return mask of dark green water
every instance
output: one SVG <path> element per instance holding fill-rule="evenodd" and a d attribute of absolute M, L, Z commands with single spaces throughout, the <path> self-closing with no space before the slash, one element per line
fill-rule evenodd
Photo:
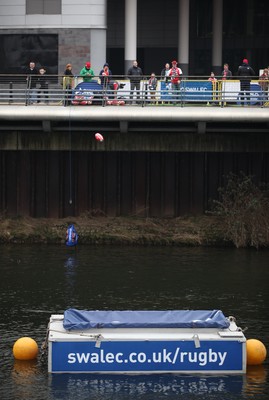
<path fill-rule="evenodd" d="M 19 362 L 14 360 L 12 352 L 13 343 L 22 336 L 29 336 L 35 339 L 40 347 L 45 338 L 47 325 L 50 315 L 60 313 L 70 307 L 82 309 L 157 309 L 221 309 L 226 316 L 234 315 L 240 328 L 248 328 L 245 333 L 247 337 L 259 339 L 269 348 L 269 274 L 268 251 L 198 248 L 174 248 L 96 247 L 80 246 L 76 252 L 65 247 L 53 246 L 17 246 L 0 246 L 1 281 L 0 287 L 0 398 L 4 400 L 9 399 L 34 399 L 38 400 L 51 399 L 132 399 L 143 398 L 156 400 L 166 398 L 239 400 L 244 399 L 268 399 L 269 387 L 269 364 L 268 357 L 262 366 L 249 370 L 246 376 L 214 376 L 216 377 L 173 375 L 139 376 L 79 375 L 48 375 L 46 359 L 40 357 L 34 362 Z"/>

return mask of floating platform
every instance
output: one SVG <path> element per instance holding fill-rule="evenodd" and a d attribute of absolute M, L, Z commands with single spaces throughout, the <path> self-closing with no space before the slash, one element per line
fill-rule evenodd
<path fill-rule="evenodd" d="M 52 373 L 94 373 L 143 374 L 164 373 L 209 374 L 244 374 L 246 370 L 246 339 L 241 329 L 237 326 L 234 318 L 224 316 L 221 310 L 169 311 L 82 311 L 74 309 L 67 309 L 63 315 L 52 315 L 49 322 L 48 335 L 48 371 Z"/>

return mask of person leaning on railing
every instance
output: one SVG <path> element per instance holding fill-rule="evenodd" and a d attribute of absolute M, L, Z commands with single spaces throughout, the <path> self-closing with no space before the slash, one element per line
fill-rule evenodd
<path fill-rule="evenodd" d="M 82 76 L 84 82 L 90 82 L 95 75 L 93 69 L 91 68 L 91 64 L 90 62 L 86 62 L 84 67 L 82 68 L 80 72 L 80 76 Z"/>
<path fill-rule="evenodd" d="M 107 89 L 107 88 L 109 85 L 112 74 L 112 72 L 109 67 L 109 64 L 107 63 L 106 62 L 103 66 L 103 67 L 99 73 L 100 82 L 103 87 L 103 89 Z"/>

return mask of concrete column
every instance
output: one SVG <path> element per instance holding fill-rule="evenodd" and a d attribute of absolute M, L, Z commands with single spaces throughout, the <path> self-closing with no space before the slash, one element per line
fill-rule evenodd
<path fill-rule="evenodd" d="M 106 30 L 104 29 L 91 29 L 90 34 L 90 46 L 91 54 L 90 59 L 95 75 L 99 75 L 100 70 L 102 69 L 104 64 L 107 60 L 106 59 Z"/>
<path fill-rule="evenodd" d="M 212 70 L 216 75 L 220 75 L 222 71 L 222 44 L 223 22 L 223 0 L 212 0 L 213 6 L 213 27 L 212 50 Z"/>
<path fill-rule="evenodd" d="M 129 67 L 132 66 L 133 62 L 137 57 L 137 0 L 125 0 L 125 73 L 127 73 Z"/>
<path fill-rule="evenodd" d="M 178 58 L 179 66 L 182 70 L 184 75 L 187 76 L 189 73 L 189 0 L 179 0 L 179 19 L 178 42 Z"/>

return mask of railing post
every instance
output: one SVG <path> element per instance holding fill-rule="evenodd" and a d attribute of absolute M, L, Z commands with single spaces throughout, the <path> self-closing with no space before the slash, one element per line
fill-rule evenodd
<path fill-rule="evenodd" d="M 9 82 L 9 103 L 10 105 L 13 101 L 13 82 Z"/>

